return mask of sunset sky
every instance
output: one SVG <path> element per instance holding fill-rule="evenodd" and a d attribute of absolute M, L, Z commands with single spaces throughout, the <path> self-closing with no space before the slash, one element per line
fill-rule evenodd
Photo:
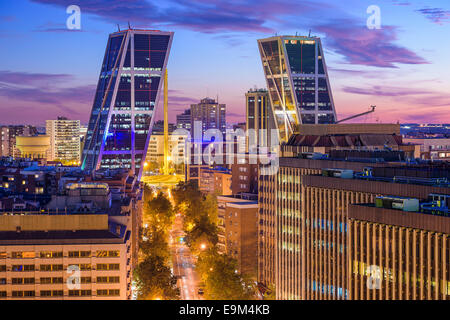
<path fill-rule="evenodd" d="M 450 4 L 448 0 L 423 1 L 393 0 L 320 0 L 316 1 L 278 0 L 178 0 L 174 1 L 126 0 L 112 1 L 17 0 L 0 2 L 0 124 L 26 123 L 40 125 L 46 120 L 61 115 L 87 123 L 90 112 L 106 44 L 109 33 L 117 31 L 117 24 L 125 30 L 128 20 L 132 27 L 175 31 L 174 39 L 168 65 L 170 120 L 175 121 L 175 115 L 205 96 L 218 97 L 220 102 L 227 104 L 227 123 L 243 121 L 245 117 L 245 93 L 250 87 L 266 87 L 256 40 L 274 35 L 311 34 L 322 38 L 335 104 L 339 118 L 368 110 L 370 105 L 377 105 L 377 111 L 372 115 L 359 118 L 360 122 L 391 122 L 450 123 Z M 81 31 L 66 29 L 66 6 L 76 3 L 81 9 Z M 368 5 L 378 5 L 381 10 L 381 30 L 369 30 L 366 25 Z"/>

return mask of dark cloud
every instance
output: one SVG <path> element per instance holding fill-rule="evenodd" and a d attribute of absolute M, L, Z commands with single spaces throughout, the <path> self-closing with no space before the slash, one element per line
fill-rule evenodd
<path fill-rule="evenodd" d="M 56 115 L 50 114 L 54 112 L 57 114 L 72 114 L 85 116 L 88 112 L 93 100 L 96 85 L 73 85 L 74 77 L 66 74 L 50 74 L 6 71 L 4 70 L 0 72 L 0 97 L 3 101 L 2 105 L 6 106 L 10 104 L 21 104 L 25 107 L 29 107 L 41 109 L 43 114 L 51 117 Z"/>
<path fill-rule="evenodd" d="M 67 82 L 73 80 L 73 76 L 66 74 L 51 74 L 37 73 L 21 72 L 17 72 L 5 70 L 0 70 L 0 82 L 11 84 L 22 85 L 35 85 L 44 86 L 48 85 L 52 83 L 56 83 Z"/>
<path fill-rule="evenodd" d="M 346 86 L 342 88 L 343 92 L 354 94 L 378 97 L 388 97 L 390 98 L 395 97 L 395 101 L 400 102 L 403 104 L 408 104 L 412 106 L 420 106 L 425 107 L 426 110 L 430 110 L 430 108 L 443 107 L 450 107 L 450 94 L 433 90 L 409 88 L 405 87 L 379 86 L 374 86 L 362 88 Z M 414 113 L 417 110 L 410 110 Z"/>
<path fill-rule="evenodd" d="M 225 1 L 215 0 L 168 1 L 163 5 L 158 5 L 154 1 L 132 0 L 101 1 L 93 0 L 87 0 L 80 4 L 81 13 L 94 14 L 110 22 L 126 23 L 131 20 L 132 25 L 143 25 L 148 27 L 149 23 L 155 26 L 182 27 L 206 33 L 221 31 L 254 31 L 271 33 L 275 30 L 265 24 L 269 21 L 280 19 L 280 16 L 287 14 L 291 15 L 294 9 L 298 12 L 309 12 L 320 7 L 314 1 L 304 1 L 282 0 L 275 2 L 268 0 L 261 0 L 257 2 L 238 0 Z M 38 3 L 57 5 L 65 8 L 74 1 L 68 0 L 31 0 Z"/>
<path fill-rule="evenodd" d="M 347 86 L 342 88 L 342 91 L 349 93 L 363 95 L 372 95 L 377 96 L 394 97 L 411 95 L 415 95 L 430 94 L 434 92 L 428 90 L 421 90 L 406 88 L 397 87 L 379 86 L 366 87 L 366 88 L 351 87 Z"/>
<path fill-rule="evenodd" d="M 441 8 L 423 8 L 416 11 L 422 14 L 428 19 L 434 23 L 437 24 L 441 25 L 445 23 L 449 23 L 450 21 L 450 10 L 446 10 Z"/>
<path fill-rule="evenodd" d="M 336 19 L 337 16 L 345 16 L 345 13 L 339 11 L 334 5 L 320 1 L 272 0 L 245 1 L 241 0 L 188 0 L 166 1 L 163 6 L 158 2 L 138 0 L 123 0 L 111 1 L 85 0 L 80 6 L 82 14 L 87 13 L 96 15 L 109 22 L 127 23 L 129 20 L 133 26 L 165 28 L 179 27 L 205 33 L 223 33 L 216 35 L 232 46 L 238 45 L 245 41 L 240 35 L 244 32 L 248 37 L 248 32 L 274 34 L 278 28 L 284 29 L 307 30 L 311 28 L 315 31 L 325 34 L 327 47 L 332 50 L 344 56 L 348 63 L 387 68 L 394 68 L 398 64 L 422 64 L 427 62 L 410 50 L 395 43 L 397 39 L 397 28 L 390 26 L 385 26 L 380 30 L 370 30 L 364 25 L 365 21 L 359 21 L 351 18 L 345 19 Z M 71 0 L 31 0 L 39 3 L 56 5 L 66 7 L 71 4 Z M 394 2 L 398 5 L 406 2 Z"/>
<path fill-rule="evenodd" d="M 428 62 L 410 50 L 395 43 L 397 39 L 397 28 L 390 26 L 384 26 L 380 29 L 369 30 L 365 25 L 359 24 L 354 20 L 348 18 L 343 20 L 336 20 L 327 24 L 317 25 L 315 29 L 321 33 L 325 34 L 325 39 L 327 47 L 331 48 L 337 53 L 342 55 L 348 63 L 362 65 L 389 68 L 396 68 L 396 64 L 426 64 Z"/>

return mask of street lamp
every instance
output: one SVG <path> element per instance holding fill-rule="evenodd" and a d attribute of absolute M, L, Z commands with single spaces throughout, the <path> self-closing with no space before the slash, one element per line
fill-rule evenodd
<path fill-rule="evenodd" d="M 202 243 L 200 246 L 201 250 L 205 250 L 206 248 L 206 244 Z"/>

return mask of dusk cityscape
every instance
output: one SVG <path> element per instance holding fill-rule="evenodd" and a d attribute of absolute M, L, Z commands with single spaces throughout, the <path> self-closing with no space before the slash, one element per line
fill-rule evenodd
<path fill-rule="evenodd" d="M 298 300 L 298 307 L 307 301 L 358 300 L 450 300 L 450 41 L 450 6 L 448 1 L 390 0 L 379 1 L 283 0 L 268 1 L 144 0 L 107 1 L 19 0 L 0 2 L 0 244 L 0 303 L 28 300 L 152 300 L 152 305 L 180 318 L 273 317 L 295 305 L 282 305 L 287 300 Z"/>

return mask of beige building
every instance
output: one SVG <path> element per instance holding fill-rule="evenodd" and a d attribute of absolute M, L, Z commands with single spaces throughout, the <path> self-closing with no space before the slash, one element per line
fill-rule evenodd
<path fill-rule="evenodd" d="M 105 214 L 73 214 L 63 215 L 52 212 L 46 214 L 29 212 L 25 215 L 4 215 L 0 217 L 0 299 L 14 300 L 19 299 L 49 299 L 64 300 L 68 299 L 119 300 L 131 299 L 131 253 L 130 232 L 126 226 L 120 221 L 120 217 L 109 217 Z"/>
<path fill-rule="evenodd" d="M 50 138 L 50 148 L 47 161 L 53 161 L 57 160 L 74 164 L 79 164 L 81 157 L 80 123 L 80 120 L 69 120 L 63 117 L 58 117 L 58 120 L 46 120 L 46 133 Z"/>

